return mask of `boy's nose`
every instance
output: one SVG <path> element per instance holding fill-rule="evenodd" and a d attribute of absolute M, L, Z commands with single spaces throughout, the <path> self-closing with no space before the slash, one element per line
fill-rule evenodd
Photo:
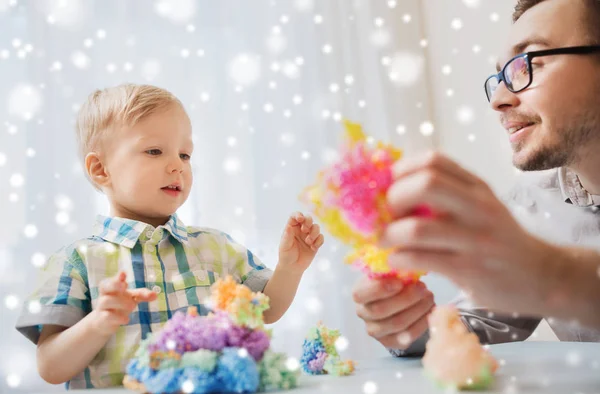
<path fill-rule="evenodd" d="M 183 172 L 183 167 L 182 163 L 179 160 L 170 162 L 167 167 L 167 171 L 168 173 Z"/>

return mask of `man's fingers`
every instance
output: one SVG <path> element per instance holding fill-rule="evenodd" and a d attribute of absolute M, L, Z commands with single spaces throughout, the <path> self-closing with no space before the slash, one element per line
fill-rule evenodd
<path fill-rule="evenodd" d="M 428 313 L 434 305 L 433 296 L 422 299 L 418 302 L 407 309 L 387 319 L 379 321 L 367 321 L 366 328 L 369 335 L 377 339 L 385 337 L 389 335 L 406 331 L 411 326 Z"/>
<path fill-rule="evenodd" d="M 456 182 L 463 184 L 463 186 L 474 186 L 482 183 L 478 178 L 462 167 L 457 163 L 446 156 L 438 152 L 432 151 L 414 158 L 398 160 L 392 168 L 394 179 L 399 179 L 419 171 L 428 170 L 432 170 L 442 172 L 455 179 Z"/>
<path fill-rule="evenodd" d="M 390 279 L 379 280 L 363 277 L 356 285 L 353 291 L 353 300 L 359 304 L 365 304 L 379 300 L 386 299 L 401 291 L 404 286 L 401 280 L 392 278 Z"/>
<path fill-rule="evenodd" d="M 425 333 L 428 328 L 428 313 L 417 321 L 406 330 L 401 332 L 394 333 L 377 340 L 384 346 L 391 349 L 404 350 L 408 349 L 411 345 Z"/>
<path fill-rule="evenodd" d="M 386 319 L 406 310 L 423 299 L 429 297 L 431 293 L 422 282 L 409 285 L 396 294 L 390 297 L 365 304 L 357 304 L 356 308 L 356 312 L 359 317 L 365 320 L 377 321 Z"/>

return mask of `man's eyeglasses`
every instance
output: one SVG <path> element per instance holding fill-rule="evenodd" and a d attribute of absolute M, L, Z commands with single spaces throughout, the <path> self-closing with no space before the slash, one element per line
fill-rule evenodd
<path fill-rule="evenodd" d="M 523 53 L 516 56 L 509 60 L 500 72 L 487 78 L 484 87 L 488 101 L 490 101 L 494 93 L 500 82 L 504 82 L 508 90 L 514 93 L 522 91 L 531 85 L 533 77 L 533 71 L 531 62 L 533 58 L 546 56 L 566 54 L 587 54 L 600 52 L 600 45 L 595 46 L 577 46 L 535 51 Z"/>

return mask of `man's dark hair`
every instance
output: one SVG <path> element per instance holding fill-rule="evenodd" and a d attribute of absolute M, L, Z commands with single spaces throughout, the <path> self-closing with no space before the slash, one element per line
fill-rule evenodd
<path fill-rule="evenodd" d="M 578 1 L 584 1 L 588 10 L 586 14 L 586 20 L 584 21 L 589 32 L 589 38 L 592 44 L 600 44 L 600 0 L 571 0 L 574 5 Z M 518 0 L 513 13 L 513 22 L 515 22 L 527 11 L 533 7 L 545 1 L 554 1 L 552 0 Z"/>

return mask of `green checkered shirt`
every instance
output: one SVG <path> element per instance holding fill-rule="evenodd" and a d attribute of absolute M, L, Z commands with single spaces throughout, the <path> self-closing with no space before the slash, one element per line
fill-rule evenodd
<path fill-rule="evenodd" d="M 157 292 L 158 298 L 152 302 L 139 304 L 130 317 L 130 323 L 120 327 L 86 369 L 66 383 L 67 388 L 101 388 L 121 385 L 127 363 L 133 355 L 142 339 L 152 332 L 159 330 L 175 312 L 193 305 L 204 315 L 208 312 L 204 305 L 209 293 L 210 286 L 219 278 L 229 275 L 255 291 L 262 291 L 272 273 L 248 249 L 232 240 L 227 234 L 208 228 L 186 227 L 178 218 L 174 214 L 167 223 L 157 228 L 142 222 L 120 218 L 99 216 L 93 235 L 63 248 L 50 257 L 42 271 L 39 285 L 24 307 L 15 328 L 36 344 L 43 325 L 73 326 L 94 309 L 98 299 L 100 282 L 123 271 L 127 273 L 127 282 L 130 289 L 147 288 Z"/>

